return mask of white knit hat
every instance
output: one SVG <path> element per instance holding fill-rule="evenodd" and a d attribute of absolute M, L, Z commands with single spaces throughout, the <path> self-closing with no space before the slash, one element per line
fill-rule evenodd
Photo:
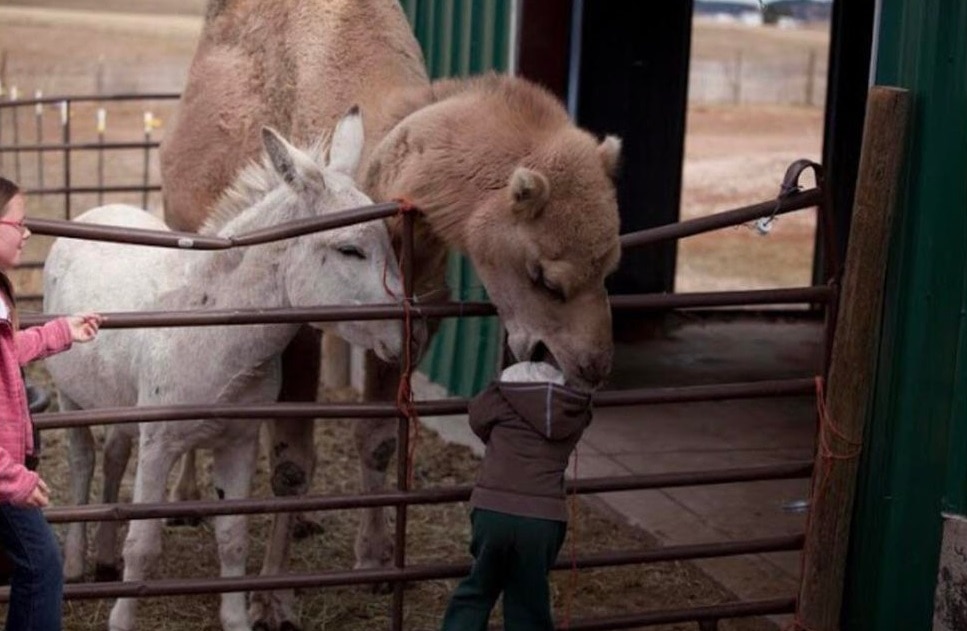
<path fill-rule="evenodd" d="M 543 362 L 520 362 L 507 367 L 501 374 L 500 380 L 504 382 L 549 382 L 564 385 L 565 381 L 562 372 L 550 364 Z"/>

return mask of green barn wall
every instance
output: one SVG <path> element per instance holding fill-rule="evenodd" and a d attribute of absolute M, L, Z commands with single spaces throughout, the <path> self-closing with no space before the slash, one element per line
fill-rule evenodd
<path fill-rule="evenodd" d="M 909 89 L 913 98 L 904 173 L 894 221 L 876 380 L 860 472 L 848 568 L 843 628 L 852 631 L 924 631 L 931 630 L 943 511 L 965 512 L 967 495 L 967 4 L 962 0 L 882 0 L 875 71 L 876 83 Z"/>
<path fill-rule="evenodd" d="M 514 5 L 513 0 L 401 0 L 401 4 L 422 47 L 431 78 L 472 75 L 489 70 L 505 72 L 509 69 Z M 421 371 L 456 395 L 470 396 L 482 389 L 495 373 L 502 347 L 501 327 L 496 317 L 450 319 L 444 320 L 421 365 Z M 488 299 L 468 259 L 455 253 L 450 255 L 447 276 L 454 300 L 475 301 Z"/>

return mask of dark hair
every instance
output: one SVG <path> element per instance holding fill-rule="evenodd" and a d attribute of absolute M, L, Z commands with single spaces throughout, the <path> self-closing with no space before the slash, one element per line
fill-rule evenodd
<path fill-rule="evenodd" d="M 9 204 L 14 197 L 22 192 L 19 186 L 10 180 L 0 176 L 0 218 L 8 212 Z M 19 323 L 15 308 L 16 304 L 13 286 L 9 278 L 4 273 L 0 272 L 0 291 L 8 304 L 10 310 L 11 320 L 15 329 L 19 328 Z"/>
<path fill-rule="evenodd" d="M 22 192 L 21 191 L 20 187 L 13 182 L 1 176 L 0 177 L 0 217 L 6 214 L 9 202 L 17 195 Z"/>

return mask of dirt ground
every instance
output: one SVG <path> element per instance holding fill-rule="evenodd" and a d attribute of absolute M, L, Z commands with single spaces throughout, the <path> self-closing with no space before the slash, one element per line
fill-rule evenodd
<path fill-rule="evenodd" d="M 108 92 L 177 90 L 182 83 L 197 35 L 203 0 L 130 1 L 114 0 L 9 0 L 0 7 L 0 54 L 7 53 L 5 88 L 19 82 L 21 94 L 89 93 L 100 83 Z M 798 157 L 819 158 L 823 114 L 820 109 L 778 106 L 695 106 L 689 109 L 681 216 L 687 218 L 774 198 L 786 166 Z M 812 251 L 814 216 L 807 212 L 781 217 L 768 237 L 742 227 L 683 240 L 679 246 L 677 289 L 681 291 L 808 285 Z M 569 596 L 566 572 L 554 578 L 554 603 L 559 616 L 570 597 L 574 617 L 726 602 L 733 597 L 687 562 L 581 572 L 577 592 Z M 301 611 L 307 629 L 346 630 L 386 628 L 389 598 L 373 596 L 360 589 L 306 590 Z M 410 562 L 453 562 L 467 559 L 468 523 L 464 505 L 417 508 L 411 511 Z M 352 449 L 348 421 L 318 423 L 317 444 L 322 461 L 315 482 L 315 492 L 342 493 L 357 489 L 356 457 Z M 325 533 L 295 546 L 296 570 L 344 569 L 352 567 L 351 545 L 356 518 L 349 511 L 328 514 Z M 162 577 L 216 574 L 215 548 L 210 527 L 166 530 Z M 422 432 L 417 453 L 417 485 L 433 486 L 471 481 L 478 464 L 467 449 L 445 444 L 429 432 Z M 640 549 L 656 545 L 651 537 L 582 502 L 574 528 L 579 554 L 608 549 Z M 143 602 L 141 629 L 149 630 L 218 629 L 216 597 L 151 599 Z M 415 586 L 407 592 L 407 629 L 433 629 L 455 581 L 438 581 Z M 63 432 L 46 433 L 42 471 L 52 484 L 56 504 L 68 504 L 66 455 Z M 143 137 L 141 105 L 108 105 L 108 140 L 139 140 Z M 821 46 L 823 34 L 797 34 L 790 43 L 769 32 L 764 39 L 742 37 L 759 55 L 800 54 L 803 46 Z M 110 602 L 71 602 L 65 628 L 83 630 L 104 628 Z M 104 169 L 106 183 L 140 183 L 143 156 L 138 152 L 107 156 Z M 696 31 L 693 44 L 702 55 L 732 54 L 736 33 L 705 25 Z M 94 105 L 77 107 L 72 118 L 76 140 L 95 140 Z M 72 158 L 74 182 L 97 183 L 96 153 Z M 249 573 L 258 572 L 266 518 L 253 518 Z M 32 199 L 30 212 L 40 216 L 63 216 L 61 198 Z M 51 154 L 43 164 L 48 187 L 63 174 L 60 156 Z M 54 139 L 59 132 L 56 109 L 50 108 L 42 117 L 43 138 Z M 158 101 L 147 105 L 162 123 L 152 137 L 161 138 L 172 103 Z M 723 623 L 721 628 L 757 631 L 773 626 L 759 619 Z M 28 187 L 38 187 L 35 159 L 23 157 L 22 180 Z M 34 238 L 27 256 L 41 261 L 50 240 Z M 19 278 L 20 291 L 37 290 L 40 273 L 30 272 Z M 74 209 L 83 210 L 98 203 L 95 196 L 74 196 Z M 256 495 L 267 495 L 264 461 L 259 466 Z M 29 375 L 38 382 L 47 380 L 42 367 L 34 366 Z M 10 118 L 0 120 L 4 143 L 9 141 Z M 11 156 L 1 157 L 0 172 L 12 172 Z M 140 204 L 140 194 L 110 199 Z M 151 158 L 152 182 L 159 181 L 155 154 Z M 66 7 L 77 12 L 48 11 L 38 7 Z M 120 8 L 131 13 L 93 13 L 91 7 L 105 12 Z M 662 629 L 695 629 L 692 623 Z M 154 195 L 148 204 L 156 209 L 161 200 Z M 130 496 L 130 473 L 123 492 Z"/>

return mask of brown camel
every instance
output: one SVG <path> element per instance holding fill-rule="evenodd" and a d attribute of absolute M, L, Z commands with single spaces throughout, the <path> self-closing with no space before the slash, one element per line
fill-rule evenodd
<path fill-rule="evenodd" d="M 549 353 L 572 383 L 593 388 L 607 376 L 612 358 L 611 315 L 603 279 L 616 268 L 620 254 L 618 214 L 613 179 L 621 144 L 614 136 L 601 141 L 575 126 L 554 96 L 525 80 L 492 74 L 470 79 L 429 82 L 420 49 L 396 0 L 210 0 L 204 27 L 178 111 L 164 139 L 161 155 L 163 181 L 180 183 L 164 189 L 166 221 L 175 229 L 197 229 L 240 167 L 257 155 L 260 126 L 271 125 L 298 143 L 313 139 L 356 103 L 364 117 L 366 142 L 357 176 L 361 189 L 376 201 L 407 198 L 420 209 L 415 245 L 416 294 L 444 297 L 447 247 L 467 253 L 507 328 L 509 349 L 520 359 Z M 306 493 L 314 468 L 311 422 L 270 423 L 275 494 Z M 362 420 L 355 424 L 365 492 L 382 487 L 395 440 L 393 424 Z M 319 340 L 309 337 L 288 351 L 283 396 L 288 400 L 315 400 L 319 375 Z M 392 548 L 382 509 L 365 509 L 355 547 L 358 568 L 386 566 L 392 561 Z M 253 597 L 253 622 L 263 628 L 297 624 L 287 592 Z M 399 369 L 367 359 L 366 399 L 393 400 Z M 289 515 L 277 517 L 262 573 L 278 573 L 286 563 L 291 520 Z M 399 221 L 390 220 L 390 230 L 398 247 Z"/>

